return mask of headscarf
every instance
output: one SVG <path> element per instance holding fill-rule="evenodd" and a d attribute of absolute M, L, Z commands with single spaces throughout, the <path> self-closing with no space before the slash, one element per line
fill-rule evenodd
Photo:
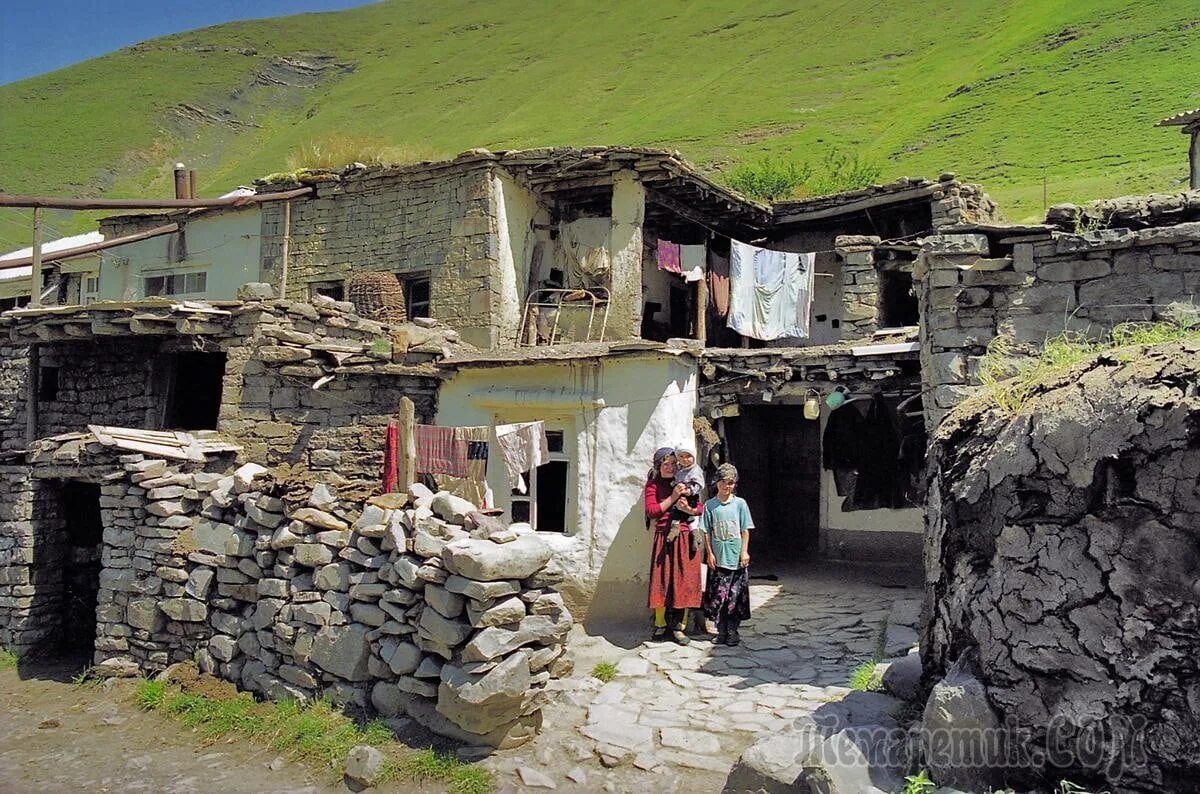
<path fill-rule="evenodd" d="M 676 455 L 676 449 L 669 447 L 663 447 L 656 450 L 653 457 L 653 463 L 648 475 L 648 481 L 655 479 L 659 477 L 660 467 L 661 463 L 665 458 Z"/>
<path fill-rule="evenodd" d="M 697 456 L 696 452 L 692 445 L 686 443 L 677 446 L 674 451 L 676 455 L 683 454 L 691 455 L 695 459 Z"/>
<path fill-rule="evenodd" d="M 738 479 L 738 470 L 731 464 L 726 463 L 717 467 L 716 475 L 718 481 L 731 479 L 736 482 Z"/>

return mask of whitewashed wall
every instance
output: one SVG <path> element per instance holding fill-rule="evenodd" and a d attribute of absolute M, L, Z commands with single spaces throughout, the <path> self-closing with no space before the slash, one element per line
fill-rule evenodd
<path fill-rule="evenodd" d="M 650 543 L 644 520 L 643 490 L 655 448 L 693 441 L 692 421 L 696 403 L 697 374 L 693 359 L 662 354 L 462 369 L 441 387 L 437 420 L 440 425 L 470 426 L 542 419 L 549 429 L 565 430 L 565 450 L 571 461 L 568 478 L 567 533 L 540 533 L 553 545 L 559 562 L 569 577 L 562 590 L 575 614 L 590 624 L 645 619 Z M 500 508 L 509 508 L 507 480 L 502 460 L 495 453 L 489 461 L 488 478 Z"/>

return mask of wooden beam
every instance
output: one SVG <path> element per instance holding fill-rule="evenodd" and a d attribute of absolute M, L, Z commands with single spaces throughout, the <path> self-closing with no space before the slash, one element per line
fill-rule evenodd
<path fill-rule="evenodd" d="M 5 194 L 0 194 L 0 207 L 47 208 L 81 210 L 147 209 L 193 209 L 244 206 L 268 202 L 281 201 L 311 195 L 314 190 L 311 186 L 286 191 L 212 199 L 116 199 L 53 197 Z"/>
<path fill-rule="evenodd" d="M 873 197 L 851 201 L 824 209 L 807 211 L 799 210 L 792 212 L 783 211 L 776 215 L 776 223 L 785 223 L 804 222 L 840 216 L 897 203 L 927 197 L 945 187 L 940 184 L 926 186 L 906 189 L 898 192 L 881 194 Z"/>
<path fill-rule="evenodd" d="M 415 482 L 416 478 L 415 414 L 415 405 L 409 397 L 405 396 L 400 398 L 400 404 L 398 416 L 398 450 L 399 454 L 398 467 L 398 484 L 402 492 L 407 492 L 409 486 Z"/>
<path fill-rule="evenodd" d="M 177 223 L 170 223 L 133 234 L 105 240 L 52 253 L 47 261 L 58 261 L 101 251 L 117 246 L 135 242 L 175 232 L 179 228 Z M 13 269 L 33 264 L 33 256 L 16 259 L 6 260 L 0 264 L 0 270 Z M 39 209 L 35 207 L 34 211 L 36 228 Z M 35 249 L 35 254 L 41 258 L 40 246 Z M 40 240 L 40 231 L 36 231 L 35 236 Z M 34 265 L 35 271 L 38 266 Z"/>
<path fill-rule="evenodd" d="M 41 208 L 34 208 L 33 217 L 33 236 L 32 255 L 29 262 L 31 266 L 31 291 L 30 308 L 37 308 L 41 306 L 42 274 L 41 218 Z M 24 266 L 25 262 L 20 265 L 12 265 L 8 267 Z"/>

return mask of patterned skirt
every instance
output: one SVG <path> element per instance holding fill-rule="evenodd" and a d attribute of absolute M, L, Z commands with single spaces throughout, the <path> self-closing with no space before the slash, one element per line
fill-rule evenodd
<path fill-rule="evenodd" d="M 653 538 L 648 601 L 649 608 L 687 609 L 701 606 L 701 556 L 697 546 L 693 545 L 690 531 L 681 532 L 676 538 L 670 539 L 667 531 L 656 531 Z"/>
<path fill-rule="evenodd" d="M 716 567 L 709 569 L 702 605 L 705 616 L 711 620 L 718 620 L 722 617 L 743 620 L 750 618 L 749 580 L 747 568 L 728 569 Z"/>

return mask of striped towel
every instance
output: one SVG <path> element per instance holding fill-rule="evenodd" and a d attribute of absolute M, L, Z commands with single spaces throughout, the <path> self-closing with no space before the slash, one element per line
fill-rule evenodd
<path fill-rule="evenodd" d="M 416 464 L 417 472 L 431 474 L 445 474 L 457 477 L 465 477 L 467 470 L 467 444 L 456 437 L 456 428 L 431 425 L 417 424 L 415 428 Z"/>

